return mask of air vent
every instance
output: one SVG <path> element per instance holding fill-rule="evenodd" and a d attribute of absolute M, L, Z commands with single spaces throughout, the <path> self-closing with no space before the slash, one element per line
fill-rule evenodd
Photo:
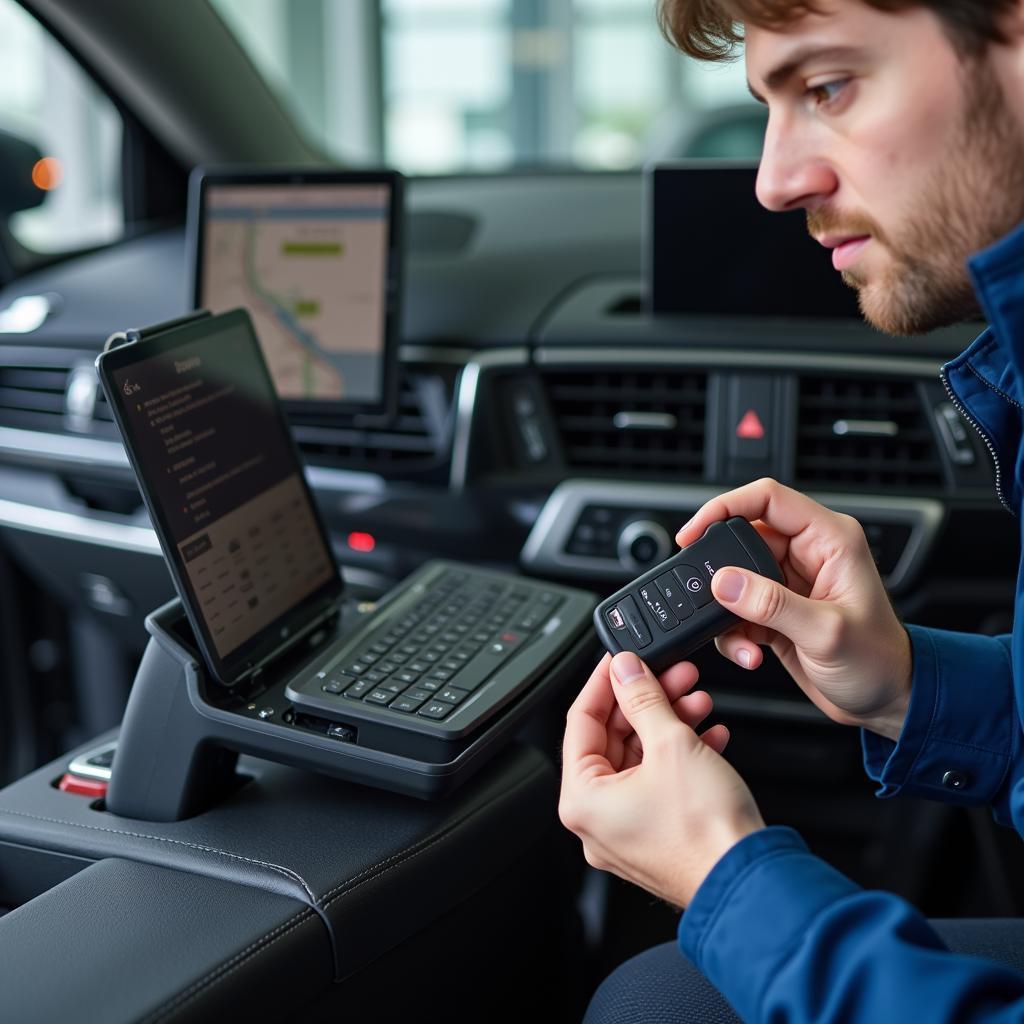
<path fill-rule="evenodd" d="M 936 442 L 914 381 L 879 378 L 806 376 L 800 379 L 796 476 L 800 484 L 857 485 L 884 486 L 902 490 L 941 489 L 944 481 Z"/>
<path fill-rule="evenodd" d="M 78 354 L 52 350 L 14 346 L 0 349 L 0 426 L 60 433 L 64 431 L 65 394 L 70 368 Z"/>
<path fill-rule="evenodd" d="M 401 379 L 396 416 L 386 422 L 360 415 L 293 413 L 291 419 L 294 435 L 307 460 L 312 464 L 385 474 L 391 479 L 444 479 L 449 464 L 454 418 L 454 393 L 457 367 L 406 368 Z"/>
<path fill-rule="evenodd" d="M 701 478 L 703 470 L 707 375 L 701 372 L 653 371 L 619 368 L 603 368 L 599 370 L 554 371 L 545 375 L 547 392 L 562 443 L 565 460 L 571 467 L 586 471 L 621 471 L 670 476 L 676 480 Z"/>

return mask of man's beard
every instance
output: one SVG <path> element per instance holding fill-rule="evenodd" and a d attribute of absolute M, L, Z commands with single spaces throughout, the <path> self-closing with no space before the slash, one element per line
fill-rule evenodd
<path fill-rule="evenodd" d="M 863 317 L 879 329 L 894 335 L 918 334 L 979 316 L 980 310 L 965 264 L 968 256 L 1002 237 L 1024 218 L 1024 132 L 1008 108 L 997 79 L 986 65 L 965 65 L 964 111 L 947 156 L 921 183 L 916 204 L 908 212 L 898 233 L 890 234 L 864 215 L 847 217 L 826 207 L 808 212 L 808 229 L 814 234 L 870 235 L 891 257 L 882 276 L 870 281 L 851 270 L 842 272 L 843 282 L 856 289 Z"/>

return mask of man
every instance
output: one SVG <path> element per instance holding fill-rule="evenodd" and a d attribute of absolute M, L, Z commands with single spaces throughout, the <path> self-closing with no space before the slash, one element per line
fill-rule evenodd
<path fill-rule="evenodd" d="M 806 209 L 810 233 L 827 248 L 869 321 L 888 333 L 914 333 L 984 314 L 992 328 L 943 369 L 950 388 L 995 455 L 1000 498 L 1018 516 L 1024 503 L 1022 424 L 1024 397 L 1024 0 L 661 0 L 662 23 L 681 50 L 706 59 L 722 59 L 742 37 L 750 89 L 770 112 L 756 193 L 771 210 Z M 917 911 L 893 895 L 865 892 L 812 855 L 791 829 L 765 827 L 748 788 L 721 755 L 729 736 L 724 726 L 695 732 L 712 705 L 691 664 L 676 665 L 657 680 L 633 654 L 603 659 L 570 711 L 565 735 L 561 819 L 583 842 L 586 859 L 683 908 L 679 945 L 747 1021 L 1024 1020 L 1024 977 L 988 961 L 951 954 Z M 786 587 L 741 570 L 722 570 L 713 577 L 713 595 L 746 622 L 717 642 L 721 653 L 741 666 L 756 669 L 768 643 L 809 699 L 835 721 L 864 728 L 865 761 L 883 796 L 905 793 L 992 805 L 998 819 L 1024 832 L 1024 616 L 1019 583 L 1014 635 L 992 638 L 902 626 L 892 611 L 858 524 L 766 479 L 714 499 L 678 532 L 681 546 L 696 540 L 712 522 L 737 514 L 755 521 L 785 571 Z"/>

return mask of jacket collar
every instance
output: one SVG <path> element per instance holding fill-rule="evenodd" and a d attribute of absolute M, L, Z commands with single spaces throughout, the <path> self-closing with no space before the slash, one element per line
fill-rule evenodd
<path fill-rule="evenodd" d="M 1024 394 L 1019 382 L 1024 381 L 1024 226 L 1023 222 L 1002 239 L 968 259 L 968 267 L 979 301 L 990 325 L 966 350 L 942 367 L 942 377 L 964 411 L 980 430 L 995 459 L 997 492 L 1004 505 L 1013 511 L 1021 505 L 1021 494 L 1015 470 L 1021 439 L 1021 413 Z"/>
<path fill-rule="evenodd" d="M 991 390 L 1018 408 L 1024 403 L 1024 391 L 1019 384 L 1024 378 L 1024 222 L 994 244 L 972 256 L 966 263 L 980 304 L 990 326 L 966 350 L 942 368 L 963 403 L 968 404 L 968 397 L 958 385 L 963 379 L 965 371 L 975 374 Z"/>

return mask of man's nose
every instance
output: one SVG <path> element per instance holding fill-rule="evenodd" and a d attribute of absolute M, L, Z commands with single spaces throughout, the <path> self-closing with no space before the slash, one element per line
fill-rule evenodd
<path fill-rule="evenodd" d="M 779 212 L 801 208 L 811 209 L 832 196 L 838 186 L 838 179 L 834 170 L 826 160 L 809 145 L 809 138 L 800 138 L 797 132 L 774 129 L 770 121 L 766 136 L 756 184 L 756 194 L 759 202 L 769 210 Z"/>

